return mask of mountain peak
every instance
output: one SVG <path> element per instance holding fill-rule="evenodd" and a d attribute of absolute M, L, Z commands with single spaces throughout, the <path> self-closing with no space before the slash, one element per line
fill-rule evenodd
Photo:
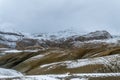
<path fill-rule="evenodd" d="M 103 37 L 104 38 L 108 38 L 106 39 L 111 38 L 112 38 L 111 34 L 108 32 L 104 30 L 100 31 L 98 31 L 87 33 L 89 34 L 84 35 L 84 37 L 95 37 L 99 36 L 100 37 L 101 35 L 101 39 Z"/>

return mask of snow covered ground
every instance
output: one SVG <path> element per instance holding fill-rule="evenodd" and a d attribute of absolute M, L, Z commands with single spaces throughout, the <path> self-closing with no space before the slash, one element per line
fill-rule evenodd
<path fill-rule="evenodd" d="M 0 77 L 9 76 L 23 76 L 22 73 L 19 72 L 14 70 L 8 69 L 0 68 Z"/>
<path fill-rule="evenodd" d="M 110 44 L 114 43 L 115 47 L 116 45 L 120 45 L 120 37 L 118 35 L 117 37 L 109 38 L 111 39 L 98 40 L 93 40 L 81 42 L 82 41 L 74 41 L 73 44 L 75 47 L 80 47 L 84 46 L 84 43 L 92 43 L 90 44 L 94 43 L 93 44 L 101 43 L 105 43 L 103 42 Z M 113 46 L 113 45 L 112 44 L 112 46 Z"/>
<path fill-rule="evenodd" d="M 5 48 L 4 50 L 4 48 L 0 48 L 0 51 L 3 53 L 15 53 L 28 52 L 37 52 L 41 49 L 31 50 L 21 50 L 13 49 L 9 49 Z"/>
<path fill-rule="evenodd" d="M 115 80 L 119 80 L 120 76 L 120 73 L 80 73 L 76 74 L 68 72 L 65 74 L 56 74 L 40 75 L 24 75 L 21 73 L 17 71 L 9 69 L 6 69 L 0 68 L 0 80 L 4 80 L 8 79 L 15 80 L 89 80 L 89 78 L 96 78 L 109 77 L 107 78 L 112 77 L 114 77 L 119 78 Z M 52 65 L 55 64 L 57 65 L 61 63 L 62 65 L 66 64 L 67 68 L 75 68 L 86 65 L 91 64 L 99 63 L 100 64 L 104 63 L 105 64 L 109 65 L 109 62 L 105 62 L 107 61 L 105 59 L 109 60 L 113 60 L 113 61 L 118 58 L 119 58 L 120 55 L 118 54 L 116 55 L 107 57 L 101 58 L 103 57 L 97 58 L 92 59 L 94 60 L 84 59 L 83 59 L 75 61 L 68 61 L 60 62 L 49 64 L 47 64 L 39 67 L 43 67 L 43 68 L 47 66 L 47 67 Z M 38 56 L 33 58 L 42 57 L 45 55 L 42 55 Z"/>
<path fill-rule="evenodd" d="M 14 53 L 27 52 L 38 52 L 40 50 L 38 49 L 34 50 L 7 50 L 3 52 L 6 53 Z"/>
<path fill-rule="evenodd" d="M 115 80 L 119 80 L 120 76 L 120 73 L 82 73 L 74 74 L 74 73 L 72 74 L 68 72 L 65 74 L 56 74 L 40 75 L 24 75 L 19 72 L 15 71 L 16 70 L 6 69 L 0 68 L 0 80 L 4 80 L 8 79 L 15 80 L 89 80 L 89 78 L 93 78 L 104 77 L 115 77 L 119 78 Z M 52 65 L 54 64 L 58 65 L 59 64 L 66 65 L 68 69 L 69 67 L 69 69 L 71 68 L 75 68 L 86 65 L 90 64 L 94 64 L 98 63 L 101 64 L 103 63 L 109 65 L 109 61 L 108 64 L 105 59 L 106 58 L 108 60 L 112 60 L 116 59 L 115 57 L 119 58 L 120 55 L 118 54 L 116 55 L 107 57 L 101 58 L 103 57 L 97 58 L 92 59 L 94 60 L 84 59 L 83 59 L 75 61 L 68 61 L 60 62 L 49 64 L 47 64 L 39 67 L 43 67 L 43 68 L 47 66 L 47 67 Z M 42 57 L 45 55 L 39 55 L 41 56 L 32 57 L 35 58 Z"/>
<path fill-rule="evenodd" d="M 112 66 L 109 61 L 115 61 L 113 60 L 118 61 L 116 60 L 120 58 L 120 55 L 118 54 L 114 55 L 113 57 L 113 55 L 109 56 L 96 58 L 88 59 L 83 59 L 77 60 L 67 61 L 57 62 L 49 64 L 46 64 L 39 67 L 42 68 L 48 67 L 48 68 L 56 65 L 57 67 L 57 65 L 66 66 L 66 68 L 70 69 L 75 68 L 76 68 L 88 65 L 93 64 L 99 64 L 108 65 L 112 67 Z M 119 63 L 118 64 L 119 66 Z"/>
<path fill-rule="evenodd" d="M 0 48 L 0 56 L 4 56 L 2 55 L 13 53 L 11 54 L 15 53 L 16 55 L 16 53 L 27 52 L 37 52 L 41 49 L 31 50 L 20 50 L 12 49 L 4 48 Z"/>
<path fill-rule="evenodd" d="M 60 74 L 46 75 L 35 75 L 23 76 L 19 77 L 21 76 L 0 76 L 0 79 L 7 79 L 8 78 L 16 80 L 89 80 L 89 78 L 93 77 L 91 78 L 95 77 L 93 78 L 102 77 L 120 77 L 120 73 L 87 73 L 81 74 L 83 73 L 79 74 Z"/>
<path fill-rule="evenodd" d="M 63 74 L 51 75 L 40 75 L 34 76 L 36 75 L 31 76 L 27 76 L 25 77 L 31 80 L 34 80 L 32 79 L 37 80 L 59 80 L 63 79 L 64 80 L 66 77 L 66 79 L 70 77 L 73 77 L 69 80 L 88 80 L 89 77 L 109 77 L 113 76 L 116 77 L 120 77 L 120 73 L 86 73 L 82 74 L 83 73 L 79 74 L 70 74 L 72 75 L 67 74 Z"/>

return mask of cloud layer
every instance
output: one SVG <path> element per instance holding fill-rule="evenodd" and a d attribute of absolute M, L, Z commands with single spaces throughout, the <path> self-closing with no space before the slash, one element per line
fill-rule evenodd
<path fill-rule="evenodd" d="M 41 32 L 53 32 L 57 31 L 71 28 L 77 31 L 84 32 L 88 32 L 96 30 L 107 30 L 114 34 L 120 34 L 120 21 L 120 0 L 0 0 L 0 28 L 4 23 L 4 25 L 8 24 L 14 25 L 14 29 L 21 31 L 34 33 Z M 7 29 L 11 29 L 12 28 L 7 26 Z M 3 27 L 6 28 L 5 26 Z"/>

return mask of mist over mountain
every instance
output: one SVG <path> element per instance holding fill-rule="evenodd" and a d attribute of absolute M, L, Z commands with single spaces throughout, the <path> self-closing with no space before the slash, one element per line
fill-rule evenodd
<path fill-rule="evenodd" d="M 7 1 L 9 0 L 0 0 L 0 29 L 3 28 L 8 30 L 9 28 L 10 30 L 12 29 L 16 31 L 20 31 L 29 33 L 50 32 L 54 32 L 58 31 L 72 28 L 73 29 L 76 31 L 83 32 L 90 32 L 98 30 L 106 30 L 110 32 L 112 34 L 119 34 L 120 26 L 119 28 L 120 22 L 119 24 L 120 18 L 119 16 L 120 12 L 120 1 L 118 0 L 76 0 L 62 0 L 58 1 L 54 0 L 18 0 L 20 1 L 13 0 Z"/>

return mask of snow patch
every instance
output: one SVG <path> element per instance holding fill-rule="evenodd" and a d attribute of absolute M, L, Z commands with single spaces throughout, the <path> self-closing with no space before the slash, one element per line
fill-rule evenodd
<path fill-rule="evenodd" d="M 73 78 L 75 79 L 70 79 L 73 80 L 89 80 L 85 78 Z"/>
<path fill-rule="evenodd" d="M 4 51 L 4 53 L 19 53 L 23 51 L 20 50 L 6 50 L 8 51 Z"/>
<path fill-rule="evenodd" d="M 40 50 L 38 49 L 34 50 L 7 50 L 2 52 L 5 53 L 15 53 L 28 52 L 38 52 Z"/>
<path fill-rule="evenodd" d="M 23 74 L 14 70 L 8 69 L 0 68 L 0 76 L 23 76 Z"/>
<path fill-rule="evenodd" d="M 66 66 L 66 68 L 76 68 L 88 65 L 93 64 L 100 64 L 109 65 L 110 64 L 109 61 L 114 61 L 114 59 L 116 59 L 120 58 L 120 55 L 118 54 L 114 55 L 113 57 L 113 55 L 111 56 L 107 56 L 103 58 L 103 57 L 96 58 L 88 59 L 84 59 L 69 61 L 56 62 L 54 63 L 41 65 L 40 68 L 49 67 L 54 66 L 52 65 L 57 65 Z M 111 65 L 110 65 L 111 67 L 113 66 Z"/>

